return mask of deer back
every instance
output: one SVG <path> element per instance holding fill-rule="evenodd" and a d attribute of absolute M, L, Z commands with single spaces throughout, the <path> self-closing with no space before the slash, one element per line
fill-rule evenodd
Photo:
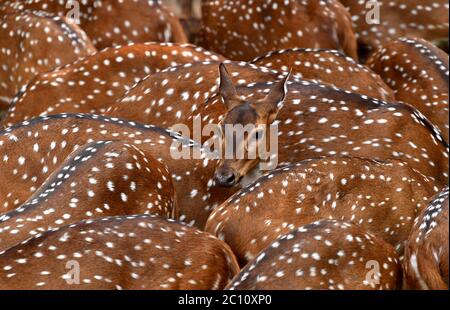
<path fill-rule="evenodd" d="M 98 49 L 132 43 L 157 42 L 171 42 L 186 43 L 187 39 L 183 29 L 177 17 L 158 0 L 136 0 L 132 1 L 112 0 L 104 0 L 100 6 L 96 0 L 77 1 L 41 0 L 30 1 L 10 0 L 0 5 L 0 16 L 6 12 L 28 10 L 41 10 L 55 15 L 69 17 L 85 31 Z"/>
<path fill-rule="evenodd" d="M 206 48 L 217 52 L 231 59 L 249 61 L 270 51 L 296 47 L 325 48 L 341 50 L 351 57 L 357 58 L 356 41 L 352 28 L 350 16 L 343 6 L 338 1 L 330 0 L 325 2 L 320 0 L 302 1 L 292 1 L 276 0 L 269 2 L 262 0 L 256 0 L 244 5 L 238 1 L 223 0 L 215 1 L 209 0 L 202 2 L 203 37 L 201 41 Z"/>
<path fill-rule="evenodd" d="M 64 17 L 59 17 L 39 11 L 23 11 L 5 15 L 0 20 L 0 61 L 2 70 L 0 70 L 0 104 L 5 107 L 9 105 L 18 91 L 38 74 L 50 71 L 58 67 L 71 63 L 81 58 L 95 54 L 97 50 L 81 28 L 70 22 Z"/>
<path fill-rule="evenodd" d="M 230 245 L 242 265 L 252 259 L 273 241 L 294 228 L 322 219 L 335 219 L 358 225 L 393 245 L 399 253 L 403 253 L 404 243 L 408 238 L 414 219 L 437 190 L 431 181 L 404 163 L 396 161 L 383 163 L 367 159 L 330 157 L 329 158 L 306 160 L 297 164 L 277 169 L 263 176 L 233 195 L 210 215 L 206 227 L 207 231 L 219 237 Z"/>
<path fill-rule="evenodd" d="M 448 246 L 449 234 L 449 222 L 448 218 L 449 200 L 448 196 L 449 188 L 447 187 L 432 200 L 428 207 L 424 209 L 418 217 L 417 217 L 405 250 L 405 258 L 403 263 L 404 269 L 404 288 L 409 289 L 449 290 L 449 250 Z"/>
<path fill-rule="evenodd" d="M 275 51 L 259 57 L 252 61 L 253 64 L 266 67 L 283 72 L 291 72 L 302 79 L 311 80 L 322 84 L 326 84 L 346 90 L 382 100 L 391 101 L 395 99 L 393 92 L 385 83 L 381 78 L 367 67 L 358 63 L 353 59 L 336 50 L 316 49 L 295 48 L 283 50 Z"/>
<path fill-rule="evenodd" d="M 448 1 L 444 0 L 420 0 L 404 2 L 400 1 L 382 0 L 373 1 L 343 0 L 339 0 L 343 5 L 348 8 L 353 20 L 353 28 L 355 32 L 362 51 L 370 53 L 387 42 L 406 35 L 422 38 L 431 41 L 437 41 L 448 38 L 449 18 L 448 19 L 449 9 Z"/>
<path fill-rule="evenodd" d="M 381 48 L 369 58 L 368 65 L 383 78 L 386 82 L 394 91 L 397 100 L 411 104 L 424 114 L 430 121 L 438 127 L 448 143 L 449 139 L 449 59 L 447 54 L 430 43 L 421 39 L 409 38 L 401 38 L 388 43 Z"/>
<path fill-rule="evenodd" d="M 16 96 L 9 110 L 2 121 L 3 126 L 9 126 L 37 116 L 65 113 L 92 113 L 101 114 L 135 84 L 147 76 L 169 67 L 198 61 L 219 60 L 223 58 L 201 48 L 187 44 L 155 43 L 144 43 L 106 49 L 94 55 L 49 73 L 38 76 Z"/>
<path fill-rule="evenodd" d="M 401 267 L 399 258 L 392 247 L 381 239 L 367 232 L 359 226 L 346 223 L 341 221 L 321 220 L 293 230 L 274 242 L 264 250 L 244 268 L 240 272 L 226 288 L 233 290 L 283 290 L 363 290 L 398 289 L 401 277 Z"/>
<path fill-rule="evenodd" d="M 171 218 L 175 217 L 175 195 L 171 176 L 165 165 L 157 161 L 147 152 L 141 150 L 138 146 L 118 141 L 101 141 L 87 144 L 71 154 L 28 199 L 24 204 L 17 208 L 0 216 L 0 251 L 8 248 L 37 234 L 86 219 L 93 219 L 108 216 L 114 216 L 140 214 L 148 214 L 159 215 Z"/>
<path fill-rule="evenodd" d="M 47 232 L 22 244 L 0 253 L 0 289 L 102 290 L 117 290 L 210 289 L 222 289 L 239 270 L 233 254 L 226 244 L 210 235 L 188 226 L 157 217 L 144 215 L 121 217 L 108 217 L 94 221 L 84 221 Z"/>

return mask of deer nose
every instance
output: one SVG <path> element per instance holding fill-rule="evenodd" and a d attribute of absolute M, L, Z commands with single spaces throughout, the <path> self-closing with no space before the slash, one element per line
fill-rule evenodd
<path fill-rule="evenodd" d="M 224 187 L 230 187 L 236 184 L 236 177 L 235 173 L 231 170 L 220 170 L 216 172 L 215 177 L 217 184 Z"/>

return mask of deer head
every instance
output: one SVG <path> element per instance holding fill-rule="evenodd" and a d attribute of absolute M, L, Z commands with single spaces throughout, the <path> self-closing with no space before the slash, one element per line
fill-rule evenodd
<path fill-rule="evenodd" d="M 236 89 L 231 80 L 228 72 L 224 64 L 221 64 L 219 68 L 220 74 L 220 82 L 219 93 L 227 110 L 225 115 L 219 126 L 222 138 L 220 143 L 226 154 L 218 163 L 215 174 L 216 181 L 220 186 L 230 187 L 239 183 L 241 179 L 261 161 L 266 159 L 261 157 L 269 142 L 268 128 L 273 124 L 277 117 L 278 112 L 286 97 L 287 93 L 287 83 L 290 73 L 282 80 L 274 84 L 274 85 L 266 97 L 260 100 L 256 100 L 244 99 L 238 95 Z M 232 149 L 232 156 L 230 157 L 230 151 Z"/>

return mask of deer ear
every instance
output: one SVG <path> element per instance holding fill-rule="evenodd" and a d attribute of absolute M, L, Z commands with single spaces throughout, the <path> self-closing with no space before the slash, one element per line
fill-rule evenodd
<path fill-rule="evenodd" d="M 273 122 L 276 118 L 279 110 L 284 102 L 288 91 L 287 87 L 287 83 L 291 74 L 291 70 L 282 80 L 278 82 L 274 85 L 269 93 L 266 97 L 262 102 L 260 109 L 263 115 L 267 116 L 269 124 Z"/>
<path fill-rule="evenodd" d="M 221 63 L 219 67 L 220 76 L 220 80 L 219 93 L 222 98 L 224 103 L 228 110 L 232 110 L 235 106 L 239 104 L 239 100 L 236 89 L 233 84 L 232 82 L 228 71 L 223 63 Z"/>

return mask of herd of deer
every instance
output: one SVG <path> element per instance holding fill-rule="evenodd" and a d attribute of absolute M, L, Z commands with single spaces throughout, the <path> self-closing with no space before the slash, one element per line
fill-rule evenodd
<path fill-rule="evenodd" d="M 365 0 L 202 0 L 200 20 L 192 11 L 192 1 L 176 1 L 178 16 L 161 0 L 94 0 L 72 1 L 44 0 L 0 0 L 0 105 L 5 111 L 0 120 L 0 289 L 396 289 L 448 289 L 449 203 L 449 56 L 435 45 L 449 35 L 447 0 L 378 1 L 380 22 L 369 25 Z M 218 135 L 186 136 L 174 129 L 182 123 L 195 132 L 195 121 L 202 127 L 213 124 L 223 133 L 226 126 L 256 126 L 242 140 L 226 137 L 217 145 L 223 150 L 233 146 L 243 157 L 209 157 L 205 142 Z M 275 165 L 268 156 L 250 157 L 250 149 L 263 149 L 269 136 L 269 127 L 277 125 L 277 148 Z M 199 158 L 174 158 L 174 148 L 199 152 Z M 270 171 L 261 168 L 266 163 Z"/>

